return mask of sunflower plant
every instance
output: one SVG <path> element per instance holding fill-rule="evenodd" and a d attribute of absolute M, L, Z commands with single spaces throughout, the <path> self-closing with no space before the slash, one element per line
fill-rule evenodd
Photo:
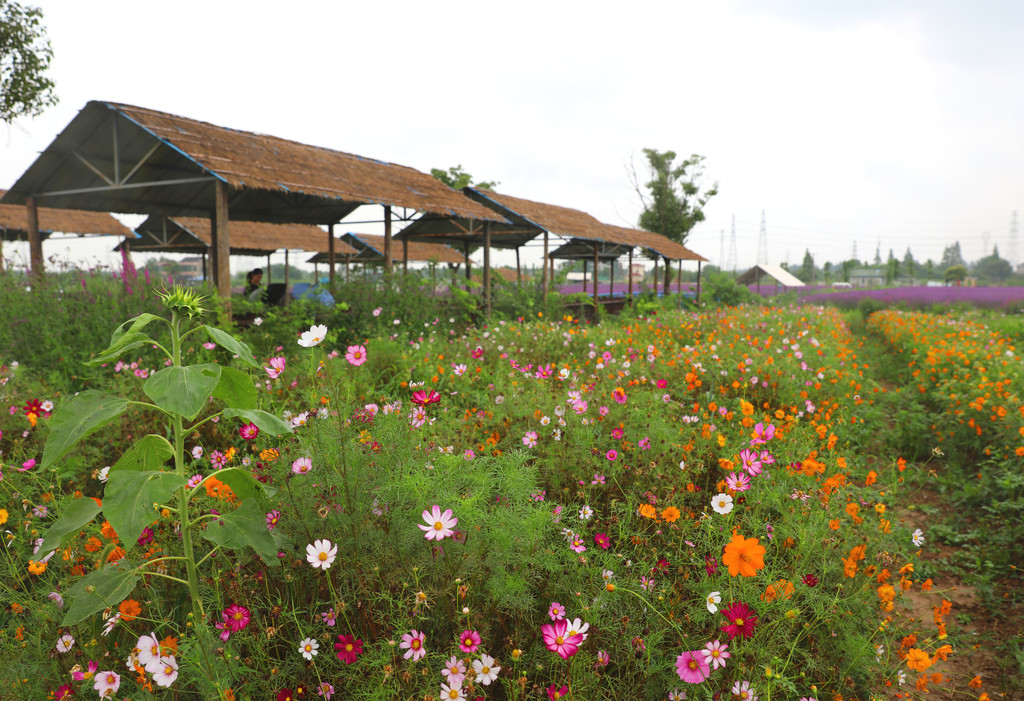
<path fill-rule="evenodd" d="M 262 524 L 270 491 L 245 470 L 229 467 L 203 479 L 188 478 L 184 453 L 184 438 L 218 417 L 240 419 L 275 437 L 293 431 L 289 425 L 274 415 L 258 409 L 254 383 L 245 371 L 215 363 L 182 364 L 182 343 L 193 334 L 205 334 L 211 342 L 233 354 L 244 366 L 259 367 L 249 347 L 224 330 L 201 323 L 188 328 L 191 321 L 204 315 L 203 298 L 191 289 L 176 287 L 160 295 L 169 317 L 143 313 L 125 322 L 115 330 L 107 348 L 88 362 L 92 367 L 112 362 L 134 349 L 150 345 L 166 355 L 167 365 L 147 378 L 141 387 L 148 401 L 134 400 L 87 389 L 62 405 L 53 418 L 42 458 L 43 469 L 54 465 L 70 453 L 80 441 L 108 425 L 133 407 L 156 413 L 166 419 L 167 436 L 150 433 L 136 440 L 110 468 L 102 499 L 76 498 L 44 535 L 39 554 L 44 555 L 62 547 L 100 514 L 120 537 L 125 552 L 123 558 L 101 558 L 102 566 L 77 581 L 67 592 L 71 601 L 62 623 L 67 627 L 121 602 L 144 575 L 166 578 L 188 586 L 194 618 L 205 620 L 199 585 L 199 568 L 218 551 L 252 548 L 269 564 L 276 561 L 279 542 Z M 182 554 L 134 559 L 132 551 L 144 540 L 144 532 L 161 514 L 171 514 L 181 531 Z M 237 509 L 223 513 L 193 513 L 192 500 L 214 481 L 229 488 L 239 504 Z M 221 401 L 223 408 L 199 418 L 213 398 Z M 159 341 L 149 330 L 162 323 L 168 337 Z M 211 546 L 200 555 L 197 539 L 201 537 Z M 176 564 L 184 567 L 184 578 L 171 574 Z"/>

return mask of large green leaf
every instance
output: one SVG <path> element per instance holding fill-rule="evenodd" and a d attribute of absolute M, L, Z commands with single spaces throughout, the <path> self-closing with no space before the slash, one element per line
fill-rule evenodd
<path fill-rule="evenodd" d="M 79 623 L 92 615 L 110 607 L 115 607 L 131 593 L 140 577 L 135 568 L 125 557 L 117 562 L 91 572 L 77 582 L 67 593 L 72 602 L 62 622 L 62 626 L 70 626 Z"/>
<path fill-rule="evenodd" d="M 223 401 L 229 407 L 248 410 L 255 409 L 257 405 L 257 391 L 251 378 L 245 373 L 230 367 L 223 367 L 218 385 L 213 392 L 213 396 Z"/>
<path fill-rule="evenodd" d="M 253 497 L 259 498 L 262 505 L 270 494 L 264 485 L 257 481 L 248 469 L 234 468 L 227 468 L 217 471 L 211 475 L 229 486 L 238 499 L 243 502 Z"/>
<path fill-rule="evenodd" d="M 180 414 L 190 420 L 195 419 L 218 384 L 223 367 L 214 363 L 208 363 L 191 366 L 173 366 L 164 368 L 150 376 L 144 384 L 143 389 L 147 396 L 160 408 Z"/>
<path fill-rule="evenodd" d="M 117 472 L 111 471 L 106 485 L 103 510 L 106 517 L 118 535 L 126 552 L 134 547 L 144 528 L 157 519 L 154 504 L 167 502 L 176 489 L 186 484 L 187 480 L 173 472 L 121 470 Z"/>
<path fill-rule="evenodd" d="M 240 550 L 246 547 L 252 547 L 269 566 L 277 563 L 278 545 L 266 524 L 266 515 L 261 507 L 254 500 L 250 500 L 234 511 L 221 514 L 217 520 L 211 520 L 204 532 L 204 537 L 214 543 L 229 550 Z"/>
<path fill-rule="evenodd" d="M 122 456 L 111 468 L 111 472 L 122 470 L 149 471 L 160 471 L 167 461 L 173 458 L 174 452 L 173 448 L 167 439 L 155 434 L 148 434 L 140 439 L 127 451 Z"/>
<path fill-rule="evenodd" d="M 107 396 L 95 390 L 85 390 L 62 405 L 50 423 L 50 432 L 43 453 L 41 468 L 47 469 L 65 455 L 83 438 L 93 433 L 111 422 L 127 408 L 128 400 L 119 397 Z"/>
<path fill-rule="evenodd" d="M 291 426 L 286 422 L 274 415 L 261 410 L 250 410 L 230 408 L 223 411 L 223 416 L 227 418 L 240 417 L 255 424 L 261 430 L 273 436 L 279 436 L 284 434 L 293 432 Z"/>
<path fill-rule="evenodd" d="M 153 339 L 141 332 L 143 328 L 153 321 L 163 320 L 161 317 L 146 312 L 123 323 L 113 332 L 108 348 L 85 364 L 92 366 L 107 363 L 117 358 L 127 351 L 143 345 L 156 343 Z"/>
<path fill-rule="evenodd" d="M 230 334 L 218 328 L 209 326 L 204 326 L 208 334 L 213 341 L 224 348 L 235 354 L 245 363 L 253 367 L 259 367 L 248 345 L 240 341 Z"/>
<path fill-rule="evenodd" d="M 102 509 L 92 498 L 82 497 L 69 503 L 61 515 L 43 534 L 44 539 L 39 548 L 38 555 L 42 558 L 48 553 L 62 546 L 67 536 L 76 533 L 87 524 L 91 522 Z"/>

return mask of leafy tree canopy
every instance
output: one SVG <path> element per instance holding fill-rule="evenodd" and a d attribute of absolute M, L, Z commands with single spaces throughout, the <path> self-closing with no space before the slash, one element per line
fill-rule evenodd
<path fill-rule="evenodd" d="M 53 91 L 54 83 L 45 74 L 49 67 L 52 56 L 52 50 L 42 25 L 42 12 L 39 8 L 23 6 L 11 0 L 0 0 L 0 122 L 9 124 L 23 116 L 36 116 L 57 103 L 57 98 Z"/>
<path fill-rule="evenodd" d="M 973 271 L 976 276 L 985 280 L 1001 282 L 1012 276 L 1013 272 L 1012 267 L 1008 260 L 1002 259 L 999 255 L 998 248 L 995 246 L 991 255 L 981 259 L 974 264 Z"/>
<path fill-rule="evenodd" d="M 450 187 L 454 189 L 458 190 L 471 185 L 476 188 L 493 189 L 500 184 L 498 181 L 479 181 L 474 183 L 472 175 L 464 171 L 461 165 L 457 165 L 446 170 L 435 168 L 431 169 L 430 174 Z"/>
<path fill-rule="evenodd" d="M 683 244 L 694 226 L 705 219 L 703 208 L 712 197 L 718 194 L 717 182 L 706 188 L 702 182 L 705 156 L 695 154 L 676 165 L 675 161 L 677 156 L 673 151 L 660 152 L 653 149 L 643 149 L 644 154 L 648 161 L 650 180 L 645 184 L 647 195 L 641 190 L 634 174 L 634 186 L 644 207 L 638 222 L 640 228 L 658 233 Z"/>

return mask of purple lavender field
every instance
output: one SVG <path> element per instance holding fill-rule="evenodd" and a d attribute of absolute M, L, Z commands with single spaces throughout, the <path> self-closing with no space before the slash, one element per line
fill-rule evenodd
<path fill-rule="evenodd" d="M 1024 307 L 1024 287 L 936 287 L 915 286 L 871 289 L 852 289 L 824 292 L 809 290 L 800 295 L 801 301 L 808 303 L 833 305 L 843 308 L 851 308 L 857 306 L 862 299 L 869 298 L 874 299 L 888 306 L 902 304 L 914 309 L 925 309 L 935 305 L 967 304 L 978 308 L 1005 309 L 1012 307 Z"/>

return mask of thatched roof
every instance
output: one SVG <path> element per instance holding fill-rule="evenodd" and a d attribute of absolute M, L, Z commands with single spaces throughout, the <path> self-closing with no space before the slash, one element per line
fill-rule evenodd
<path fill-rule="evenodd" d="M 413 261 L 434 261 L 444 263 L 458 264 L 464 262 L 464 256 L 449 246 L 438 244 L 408 241 L 408 260 Z M 384 237 L 360 233 L 346 233 L 341 239 L 356 249 L 357 254 L 352 260 L 363 262 L 383 260 L 384 244 Z M 403 242 L 399 240 L 393 240 L 391 250 L 393 261 L 399 262 L 403 261 Z"/>
<path fill-rule="evenodd" d="M 108 213 L 104 213 L 76 210 L 54 209 L 40 206 L 37 210 L 40 236 L 44 239 L 53 233 L 77 234 L 82 236 L 95 235 L 132 236 L 131 231 Z M 27 213 L 25 205 L 0 204 L 0 238 L 11 241 L 16 240 L 27 240 Z M 7 190 L 0 190 L 0 196 L 5 194 Z"/>
<path fill-rule="evenodd" d="M 678 243 L 660 234 L 642 230 L 610 225 L 606 225 L 611 231 L 616 240 L 625 244 L 642 248 L 660 257 L 672 260 L 695 260 L 705 262 L 709 260 Z"/>
<path fill-rule="evenodd" d="M 456 215 L 478 220 L 502 221 L 501 217 L 427 174 L 408 167 L 274 137 L 219 126 L 150 109 L 111 102 L 91 101 L 25 172 L 3 200 L 22 205 L 27 196 L 35 194 L 40 203 L 55 207 L 124 212 L 208 216 L 213 203 L 213 182 L 220 181 L 229 185 L 230 219 L 283 222 L 335 223 L 362 204 L 381 204 L 444 215 Z"/>
<path fill-rule="evenodd" d="M 594 246 L 598 245 L 598 259 L 602 261 L 615 260 L 628 253 L 632 246 L 616 243 L 600 242 L 574 238 L 555 249 L 548 255 L 552 258 L 557 259 L 584 260 L 592 261 L 594 257 Z"/>
<path fill-rule="evenodd" d="M 328 250 L 327 232 L 316 226 L 305 224 L 277 224 L 260 222 L 230 221 L 229 227 L 232 255 L 265 255 L 281 249 L 294 249 L 318 252 Z M 141 238 L 134 238 L 129 241 L 132 250 L 139 251 L 193 253 L 203 253 L 209 250 L 212 240 L 210 219 L 204 218 L 151 216 L 136 229 L 136 234 Z M 335 239 L 335 253 L 338 258 L 353 255 L 357 252 L 342 241 Z"/>
<path fill-rule="evenodd" d="M 464 188 L 463 192 L 473 199 L 491 208 L 515 224 L 523 224 L 535 227 L 540 230 L 563 236 L 577 237 L 592 240 L 605 240 L 606 226 L 590 215 L 579 210 L 513 197 L 482 188 Z"/>

